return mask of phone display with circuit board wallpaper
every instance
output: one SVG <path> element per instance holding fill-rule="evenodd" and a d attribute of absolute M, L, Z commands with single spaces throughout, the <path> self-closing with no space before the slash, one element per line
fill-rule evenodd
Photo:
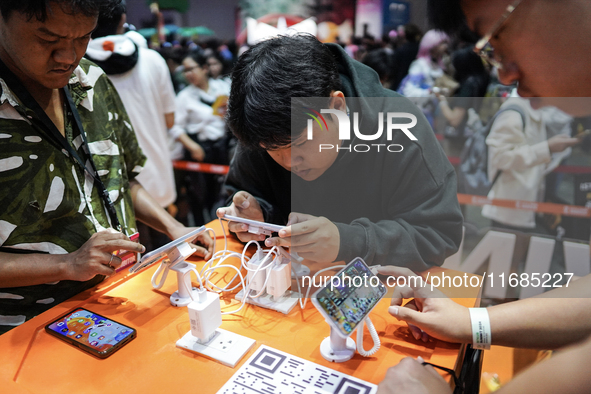
<path fill-rule="evenodd" d="M 82 308 L 78 308 L 70 312 L 49 324 L 45 328 L 46 332 L 75 346 L 97 357 L 102 358 L 108 357 L 137 336 L 136 330 L 115 321 Z"/>
<path fill-rule="evenodd" d="M 316 292 L 312 298 L 312 302 L 319 311 L 340 336 L 345 337 L 349 336 L 368 315 L 383 297 L 387 291 L 386 287 L 370 269 L 361 258 L 355 258 L 344 268 L 327 281 L 325 286 Z"/>

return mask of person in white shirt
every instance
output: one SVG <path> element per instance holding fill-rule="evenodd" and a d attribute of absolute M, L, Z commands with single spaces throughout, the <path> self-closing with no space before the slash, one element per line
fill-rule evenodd
<path fill-rule="evenodd" d="M 567 134 L 559 134 L 548 138 L 544 108 L 535 110 L 531 106 L 529 100 L 517 97 L 512 97 L 501 106 L 501 110 L 513 107 L 519 107 L 525 116 L 525 120 L 516 110 L 506 110 L 497 117 L 492 125 L 490 133 L 486 140 L 489 151 L 488 175 L 492 182 L 500 172 L 487 198 L 518 200 L 537 202 L 543 200 L 545 175 L 559 164 L 558 160 L 552 160 L 554 154 L 565 152 L 570 147 L 580 142 L 577 138 L 572 138 Z M 535 212 L 523 210 L 506 208 L 489 205 L 484 205 L 482 212 L 483 216 L 493 220 L 493 225 L 521 229 L 536 229 Z M 572 118 L 566 117 L 567 124 Z M 539 227 L 536 232 L 544 232 Z"/>
<path fill-rule="evenodd" d="M 123 25 L 125 21 L 125 4 L 123 3 L 111 15 L 101 15 L 85 56 L 103 68 L 116 88 L 124 104 L 136 133 L 141 148 L 148 159 L 143 171 L 137 178 L 140 183 L 161 207 L 168 208 L 174 203 L 177 197 L 171 157 L 169 147 L 170 143 L 168 129 L 174 125 L 175 94 L 166 62 L 159 53 L 148 48 L 144 38 L 135 32 L 124 33 Z M 142 241 L 149 251 L 170 242 L 167 236 L 139 222 L 138 227 Z"/>
<path fill-rule="evenodd" d="M 192 53 L 183 60 L 184 76 L 190 84 L 177 95 L 176 102 L 175 123 L 170 132 L 172 136 L 184 146 L 184 159 L 213 164 L 228 164 L 228 135 L 223 117 L 225 113 L 226 102 L 230 91 L 230 84 L 225 80 L 209 78 L 207 59 L 201 52 L 197 51 Z M 189 173 L 186 178 L 187 193 L 192 212 L 196 223 L 200 224 L 204 222 L 203 209 L 210 210 L 217 199 L 220 189 L 220 184 L 213 174 Z"/>

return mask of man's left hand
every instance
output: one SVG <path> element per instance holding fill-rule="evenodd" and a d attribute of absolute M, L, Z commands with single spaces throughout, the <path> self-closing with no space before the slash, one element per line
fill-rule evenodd
<path fill-rule="evenodd" d="M 298 213 L 291 212 L 286 228 L 279 230 L 279 238 L 276 237 L 268 238 L 265 242 L 266 247 L 277 246 L 289 247 L 291 252 L 297 253 L 300 257 L 318 262 L 332 262 L 336 260 L 340 246 L 340 235 L 337 226 L 325 217 L 319 217 Z"/>

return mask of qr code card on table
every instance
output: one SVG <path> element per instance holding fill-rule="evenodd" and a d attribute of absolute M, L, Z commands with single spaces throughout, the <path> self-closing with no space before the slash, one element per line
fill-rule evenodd
<path fill-rule="evenodd" d="M 364 381 L 264 345 L 259 348 L 218 392 L 217 394 L 307 394 L 374 394 L 378 391 L 376 385 Z"/>

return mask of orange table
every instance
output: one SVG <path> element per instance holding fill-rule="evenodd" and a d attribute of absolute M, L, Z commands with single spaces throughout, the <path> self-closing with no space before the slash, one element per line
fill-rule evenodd
<path fill-rule="evenodd" d="M 370 316 L 381 339 L 381 348 L 373 357 L 365 358 L 357 354 L 350 361 L 340 364 L 331 363 L 323 359 L 319 350 L 320 341 L 329 334 L 329 326 L 309 301 L 303 312 L 297 305 L 289 315 L 248 305 L 235 315 L 224 315 L 221 328 L 255 339 L 257 343 L 234 369 L 176 347 L 176 341 L 190 330 L 187 309 L 170 306 L 169 297 L 177 288 L 176 275 L 170 274 L 162 290 L 153 290 L 150 281 L 156 265 L 136 275 L 129 275 L 126 270 L 96 288 L 80 294 L 40 315 L 0 337 L 0 393 L 114 393 L 195 392 L 206 394 L 215 393 L 262 343 L 291 354 L 377 384 L 382 380 L 388 368 L 407 356 L 420 357 L 432 363 L 456 369 L 461 346 L 438 341 L 424 343 L 413 338 L 406 326 L 387 314 L 389 299 L 383 299 Z M 138 337 L 107 359 L 100 360 L 45 333 L 44 325 L 76 307 L 83 307 L 137 329 Z M 469 298 L 454 299 L 464 306 L 474 306 L 478 298 L 478 290 L 473 290 Z M 231 295 L 222 297 L 223 310 L 235 309 L 238 305 Z M 210 223 L 218 235 L 217 248 L 224 247 L 218 223 Z M 242 251 L 242 245 L 234 239 L 229 241 L 229 249 Z M 430 270 L 432 275 L 445 271 L 450 276 L 454 272 L 437 268 Z M 370 337 L 366 334 L 365 348 L 369 349 L 372 345 Z M 204 264 L 196 261 L 198 269 Z"/>

